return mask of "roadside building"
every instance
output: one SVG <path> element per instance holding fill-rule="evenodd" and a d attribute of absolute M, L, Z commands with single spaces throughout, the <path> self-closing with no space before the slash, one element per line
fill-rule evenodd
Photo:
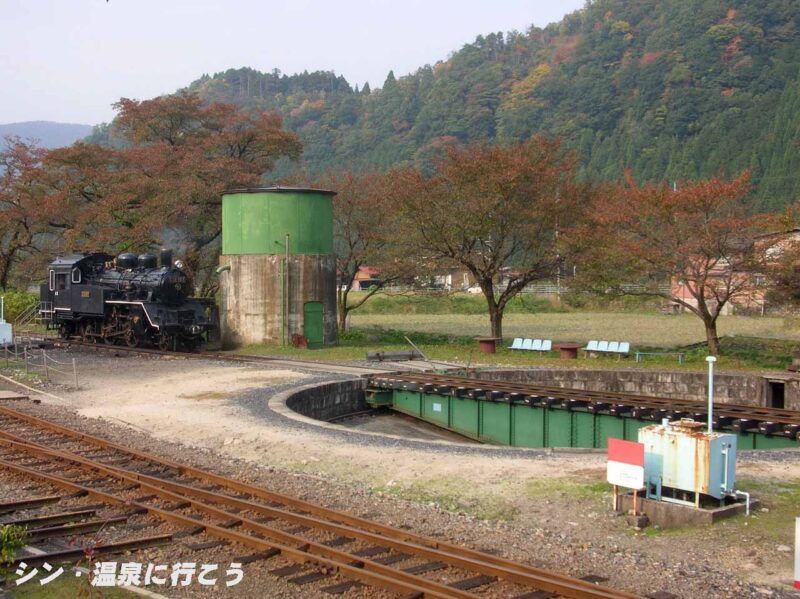
<path fill-rule="evenodd" d="M 355 291 L 367 290 L 371 287 L 381 285 L 380 274 L 378 270 L 369 266 L 360 266 L 355 276 L 351 285 L 350 290 Z"/>
<path fill-rule="evenodd" d="M 706 298 L 713 300 L 715 287 L 721 289 L 732 284 L 743 290 L 730 298 L 720 314 L 727 315 L 736 313 L 764 314 L 766 310 L 768 282 L 766 273 L 754 271 L 731 273 L 729 261 L 720 259 L 708 274 Z M 790 249 L 796 248 L 800 242 L 800 227 L 788 230 L 770 233 L 758 236 L 753 241 L 757 250 L 767 264 L 779 262 Z M 694 282 L 674 278 L 671 283 L 671 296 L 690 305 L 697 307 L 697 301 L 691 292 Z M 687 309 L 676 300 L 668 305 L 669 312 L 679 313 Z"/>

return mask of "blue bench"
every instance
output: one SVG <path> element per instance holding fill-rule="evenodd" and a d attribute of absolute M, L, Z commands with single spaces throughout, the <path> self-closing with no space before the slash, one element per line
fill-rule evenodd
<path fill-rule="evenodd" d="M 584 350 L 588 353 L 617 355 L 619 357 L 630 353 L 630 342 L 604 341 L 590 340 Z"/>
<path fill-rule="evenodd" d="M 524 338 L 515 338 L 513 341 L 511 346 L 508 346 L 508 349 L 517 350 L 528 351 L 549 352 L 552 348 L 552 340 L 548 340 Z"/>

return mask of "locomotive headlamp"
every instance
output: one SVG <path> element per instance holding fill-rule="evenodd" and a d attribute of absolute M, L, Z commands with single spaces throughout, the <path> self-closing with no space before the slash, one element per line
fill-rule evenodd
<path fill-rule="evenodd" d="M 181 260 L 177 260 L 174 262 L 174 266 L 178 269 L 183 269 L 184 265 L 183 261 Z"/>

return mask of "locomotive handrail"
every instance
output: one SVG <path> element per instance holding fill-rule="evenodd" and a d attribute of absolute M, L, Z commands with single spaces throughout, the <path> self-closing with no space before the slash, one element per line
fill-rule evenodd
<path fill-rule="evenodd" d="M 131 305 L 138 305 L 141 307 L 151 326 L 157 330 L 161 328 L 159 325 L 153 322 L 152 318 L 148 312 L 144 302 L 140 301 L 109 300 L 107 302 L 108 304 Z"/>

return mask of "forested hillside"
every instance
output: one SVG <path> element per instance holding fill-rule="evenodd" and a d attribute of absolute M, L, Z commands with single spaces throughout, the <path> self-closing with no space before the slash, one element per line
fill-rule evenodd
<path fill-rule="evenodd" d="M 16 123 L 0 124 L 0 150 L 5 147 L 4 137 L 8 136 L 39 140 L 39 146 L 46 148 L 56 148 L 68 146 L 92 132 L 92 125 L 63 123 L 47 121 L 29 121 Z"/>
<path fill-rule="evenodd" d="M 397 79 L 390 71 L 381 89 L 357 88 L 333 73 L 321 72 L 288 76 L 243 68 L 203 77 L 188 86 L 207 100 L 222 100 L 257 109 L 277 110 L 305 144 L 304 157 L 299 165 L 282 164 L 277 172 L 282 175 L 299 171 L 308 177 L 333 168 L 381 169 L 402 163 L 424 166 L 444 147 L 455 142 L 482 140 L 519 140 L 538 132 L 559 136 L 583 158 L 582 175 L 618 181 L 628 167 L 639 180 L 678 180 L 753 170 L 755 209 L 774 209 L 800 197 L 800 31 L 800 0 L 594 0 L 559 23 L 518 33 L 482 35 L 447 59 Z"/>

